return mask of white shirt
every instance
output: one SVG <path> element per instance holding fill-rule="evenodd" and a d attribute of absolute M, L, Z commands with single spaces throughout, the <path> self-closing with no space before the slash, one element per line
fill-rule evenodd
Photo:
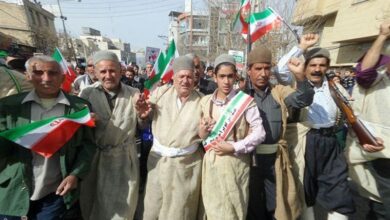
<path fill-rule="evenodd" d="M 322 128 L 326 128 L 334 126 L 336 121 L 337 113 L 337 106 L 332 97 L 329 88 L 327 80 L 324 79 L 322 86 L 318 88 L 314 86 L 314 95 L 313 102 L 308 108 L 308 120 L 312 127 L 317 129 Z"/>
<path fill-rule="evenodd" d="M 46 158 L 32 151 L 32 163 L 33 167 L 32 171 L 33 177 L 33 185 L 32 194 L 30 198 L 32 200 L 38 200 L 42 198 L 51 193 L 55 192 L 57 188 L 62 180 L 62 177 L 60 163 L 60 157 L 58 153 L 56 153 L 52 156 L 50 158 Z M 48 100 L 40 99 L 36 93 L 34 89 L 25 97 L 22 103 L 31 102 L 31 122 L 37 121 L 51 117 L 64 115 L 65 111 L 65 105 L 69 106 L 70 104 L 61 90 L 58 97 L 53 100 Z"/>
<path fill-rule="evenodd" d="M 280 84 L 285 85 L 289 85 L 292 83 L 293 79 L 292 74 L 288 68 L 288 64 L 289 60 L 293 57 L 299 57 L 303 54 L 303 50 L 296 46 L 294 46 L 291 50 L 280 59 L 277 65 L 273 69 L 273 73 L 277 79 Z"/>

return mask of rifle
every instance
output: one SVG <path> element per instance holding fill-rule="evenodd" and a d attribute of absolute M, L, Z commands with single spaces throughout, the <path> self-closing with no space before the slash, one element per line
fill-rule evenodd
<path fill-rule="evenodd" d="M 331 95 L 336 104 L 343 113 L 348 123 L 355 133 L 361 145 L 368 144 L 372 145 L 377 146 L 379 145 L 376 140 L 376 139 L 361 121 L 357 117 L 354 113 L 352 107 L 349 102 L 347 98 L 343 95 L 334 82 L 330 79 L 328 79 L 329 87 Z"/>

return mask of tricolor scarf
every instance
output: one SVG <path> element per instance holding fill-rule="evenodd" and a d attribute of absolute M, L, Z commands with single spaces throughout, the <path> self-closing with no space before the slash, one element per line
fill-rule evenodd
<path fill-rule="evenodd" d="M 212 144 L 218 140 L 224 141 L 238 120 L 243 114 L 247 108 L 253 100 L 253 98 L 241 91 L 239 91 L 228 104 L 222 113 L 209 135 L 203 142 L 204 149 L 207 151 L 211 148 Z"/>

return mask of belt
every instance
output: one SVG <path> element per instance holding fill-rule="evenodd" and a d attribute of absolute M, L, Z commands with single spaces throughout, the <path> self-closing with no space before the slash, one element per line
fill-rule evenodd
<path fill-rule="evenodd" d="M 313 132 L 318 133 L 325 136 L 330 136 L 336 133 L 337 129 L 336 126 L 331 126 L 333 127 L 323 128 L 317 128 L 319 129 L 313 128 L 311 129 Z"/>
<path fill-rule="evenodd" d="M 101 151 L 108 151 L 114 148 L 116 146 L 110 145 L 97 145 L 98 149 Z"/>
<path fill-rule="evenodd" d="M 182 148 L 178 148 L 168 147 L 160 144 L 156 138 L 154 138 L 153 141 L 153 145 L 151 150 L 161 156 L 168 157 L 177 157 L 187 155 L 194 153 L 198 149 L 198 145 L 196 144 L 192 145 Z"/>
<path fill-rule="evenodd" d="M 257 146 L 256 147 L 256 154 L 271 154 L 276 153 L 279 145 L 278 143 L 274 144 L 261 144 Z"/>

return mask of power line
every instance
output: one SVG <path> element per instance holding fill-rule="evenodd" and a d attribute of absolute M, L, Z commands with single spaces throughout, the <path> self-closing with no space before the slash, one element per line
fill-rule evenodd
<path fill-rule="evenodd" d="M 171 5 L 168 7 L 156 7 L 152 8 L 149 10 L 144 10 L 146 11 L 139 10 L 135 13 L 133 13 L 117 15 L 117 13 L 113 14 L 115 15 L 111 15 L 93 16 L 72 16 L 69 18 L 100 18 L 117 17 L 130 17 L 138 15 L 144 15 L 148 13 L 164 11 L 172 7 L 176 7 L 175 5 Z M 176 5 L 178 6 L 182 5 L 180 4 L 181 5 Z M 109 10 L 108 12 L 110 12 Z"/>
<path fill-rule="evenodd" d="M 172 7 L 181 4 L 179 5 L 183 5 L 180 3 L 178 4 L 154 4 L 154 6 L 153 7 L 142 5 L 136 5 L 139 7 L 132 7 L 127 9 L 123 7 L 118 8 L 114 7 L 111 7 L 99 8 L 99 10 L 98 10 L 91 8 L 79 8 L 83 11 L 79 11 L 79 9 L 78 9 L 74 11 L 70 11 L 71 9 L 63 7 L 61 7 L 67 10 L 67 12 L 66 14 L 83 14 L 87 13 L 84 11 L 89 10 L 87 11 L 94 10 L 90 12 L 93 13 L 103 13 L 110 12 L 119 13 L 123 13 L 136 12 L 140 10 L 151 9 L 158 7 L 168 7 L 168 6 Z M 118 9 L 122 9 L 123 10 L 118 10 Z"/>
<path fill-rule="evenodd" d="M 73 0 L 74 1 L 67 1 L 63 2 L 64 4 L 64 6 L 69 5 L 69 6 L 73 6 L 77 7 L 77 5 L 82 5 L 80 6 L 89 5 L 100 5 L 117 4 L 122 4 L 129 3 L 133 4 L 136 2 L 143 2 L 145 1 L 133 0 L 122 1 L 124 0 L 118 1 L 100 1 L 102 2 L 96 1 L 92 2 L 86 1 L 77 2 Z M 158 2 L 166 2 L 171 0 L 161 0 Z M 175 2 L 179 2 L 176 0 L 175 0 Z M 54 0 L 53 3 L 54 4 L 55 4 Z"/>
<path fill-rule="evenodd" d="M 121 4 L 123 5 L 112 5 L 108 3 L 105 5 L 83 5 L 79 6 L 73 5 L 67 6 L 63 6 L 63 8 L 70 9 L 78 9 L 82 10 L 97 9 L 107 9 L 107 7 L 125 9 L 123 8 L 128 8 L 130 9 L 135 8 L 140 6 L 145 7 L 150 7 L 149 3 L 150 4 L 154 5 L 159 3 L 162 4 L 173 4 L 176 2 L 169 2 L 157 0 L 146 0 L 144 1 L 136 3 L 138 4 L 132 3 L 130 4 L 132 5 Z"/>

